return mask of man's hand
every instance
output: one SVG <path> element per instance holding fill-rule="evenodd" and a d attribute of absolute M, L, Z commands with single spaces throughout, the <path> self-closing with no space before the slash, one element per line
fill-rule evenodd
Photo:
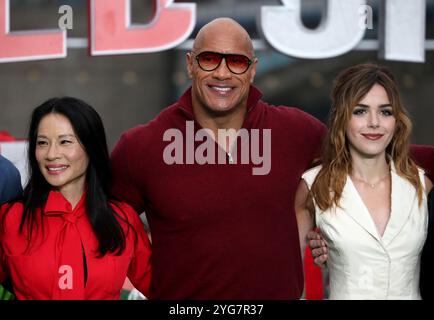
<path fill-rule="evenodd" d="M 308 242 L 309 246 L 311 249 L 315 264 L 321 267 L 327 262 L 328 256 L 328 248 L 326 243 L 323 239 L 319 232 L 318 228 L 308 232 L 307 237 L 309 241 Z"/>

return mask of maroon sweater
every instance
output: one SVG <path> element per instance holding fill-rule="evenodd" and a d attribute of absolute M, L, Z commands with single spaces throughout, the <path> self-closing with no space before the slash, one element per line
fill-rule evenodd
<path fill-rule="evenodd" d="M 258 165 L 240 163 L 241 158 L 239 153 L 237 164 L 180 164 L 167 165 L 163 158 L 164 149 L 172 142 L 163 142 L 163 136 L 167 129 L 178 129 L 186 140 L 186 121 L 194 120 L 191 102 L 191 90 L 187 91 L 178 102 L 167 108 L 146 125 L 137 126 L 123 134 L 112 154 L 112 163 L 114 179 L 114 194 L 131 205 L 139 212 L 146 211 L 153 240 L 152 257 L 153 275 L 150 298 L 159 299 L 299 299 L 303 286 L 303 279 L 297 227 L 294 211 L 294 197 L 301 175 L 309 166 L 319 151 L 321 142 L 326 130 L 324 125 L 313 117 L 295 108 L 271 106 L 260 100 L 261 93 L 251 86 L 248 102 L 248 113 L 242 128 L 249 129 L 271 129 L 271 169 L 268 175 L 252 175 L 252 169 Z M 434 148 L 419 147 L 416 153 L 420 164 L 434 166 Z M 195 131 L 201 128 L 198 123 L 194 122 Z M 203 143 L 195 142 L 195 150 Z M 184 150 L 184 163 L 187 157 Z"/>
<path fill-rule="evenodd" d="M 185 141 L 186 121 L 194 120 L 189 89 L 176 103 L 162 111 L 157 117 L 146 125 L 136 127 L 123 134 L 112 154 L 112 162 L 114 178 L 114 194 L 131 204 L 139 212 L 146 211 L 152 235 L 152 257 L 153 275 L 150 298 L 163 299 L 295 299 L 300 297 L 303 286 L 303 279 L 297 227 L 294 211 L 294 195 L 302 173 L 307 169 L 320 148 L 320 143 L 325 132 L 325 126 L 315 118 L 295 108 L 271 106 L 260 100 L 261 94 L 256 88 L 251 87 L 248 103 L 248 112 L 243 125 L 245 129 L 271 129 L 271 171 L 266 175 L 252 175 L 252 169 L 259 166 L 252 163 L 242 165 L 240 153 L 236 164 L 179 164 L 167 165 L 163 159 L 164 148 L 171 143 L 163 141 L 164 132 L 168 129 L 176 128 L 183 132 Z M 198 123 L 194 122 L 195 131 L 201 128 Z M 196 147 L 203 143 L 197 142 Z"/>

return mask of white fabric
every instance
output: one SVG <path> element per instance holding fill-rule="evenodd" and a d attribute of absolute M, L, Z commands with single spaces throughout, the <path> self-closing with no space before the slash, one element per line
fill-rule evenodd
<path fill-rule="evenodd" d="M 347 177 L 340 204 L 340 209 L 335 207 L 323 212 L 315 204 L 316 212 L 316 223 L 328 245 L 329 251 L 328 264 L 330 281 L 330 299 L 420 299 L 419 284 L 419 276 L 421 251 L 427 235 L 428 214 L 425 192 L 422 204 L 419 208 L 416 190 L 407 180 L 397 175 L 392 162 L 391 167 L 392 194 L 391 199 L 391 212 L 390 219 L 382 237 L 380 235 L 368 210 L 351 179 Z M 304 173 L 303 178 L 310 189 L 320 169 L 318 166 Z M 419 177 L 424 187 L 424 172 L 419 169 Z"/>

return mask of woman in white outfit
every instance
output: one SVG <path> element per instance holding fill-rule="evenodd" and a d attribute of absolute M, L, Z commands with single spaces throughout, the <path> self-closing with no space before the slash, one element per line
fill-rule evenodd
<path fill-rule="evenodd" d="M 409 157 L 409 137 L 411 130 L 411 122 L 401 101 L 395 78 L 388 69 L 372 64 L 362 64 L 344 70 L 335 81 L 331 95 L 332 101 L 328 133 L 325 142 L 320 166 L 315 167 L 304 173 L 296 194 L 296 210 L 302 254 L 306 245 L 306 233 L 316 225 L 320 229 L 329 251 L 328 258 L 330 299 L 420 299 L 419 284 L 419 269 L 421 252 L 427 233 L 427 212 L 426 195 L 433 185 Z"/>

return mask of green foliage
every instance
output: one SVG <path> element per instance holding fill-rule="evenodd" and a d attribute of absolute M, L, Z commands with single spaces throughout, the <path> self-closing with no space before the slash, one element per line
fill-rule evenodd
<path fill-rule="evenodd" d="M 10 293 L 10 292 L 5 289 L 4 288 L 1 284 L 0 286 L 0 300 L 13 300 L 15 299 L 14 295 Z"/>

